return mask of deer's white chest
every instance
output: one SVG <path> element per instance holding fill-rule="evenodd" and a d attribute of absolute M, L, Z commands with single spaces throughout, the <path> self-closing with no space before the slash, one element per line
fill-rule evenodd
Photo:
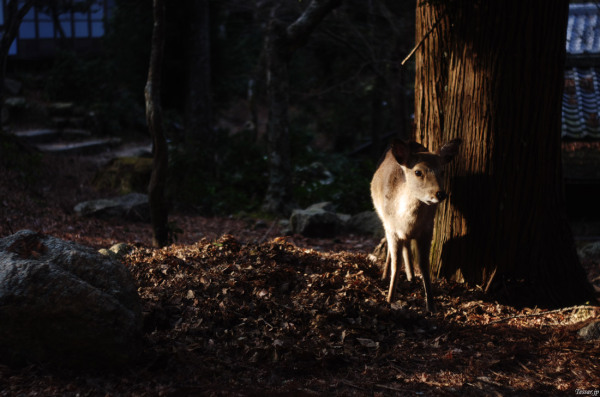
<path fill-rule="evenodd" d="M 393 214 L 387 227 L 392 228 L 397 235 L 401 238 L 410 238 L 414 233 L 415 227 L 417 226 L 418 210 L 420 204 L 418 200 L 412 197 L 402 196 L 398 196 L 395 203 Z"/>

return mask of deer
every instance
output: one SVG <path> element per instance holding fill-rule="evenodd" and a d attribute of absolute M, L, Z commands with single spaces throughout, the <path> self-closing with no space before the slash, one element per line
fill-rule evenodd
<path fill-rule="evenodd" d="M 386 301 L 391 304 L 395 294 L 397 271 L 399 260 L 398 255 L 401 250 L 407 280 L 412 281 L 414 273 L 411 245 L 416 246 L 419 269 L 422 277 L 425 293 L 425 304 L 427 312 L 433 312 L 435 308 L 429 272 L 429 256 L 433 232 L 434 217 L 439 203 L 446 199 L 448 195 L 443 188 L 443 167 L 450 162 L 458 152 L 461 143 L 461 139 L 453 139 L 442 146 L 435 152 L 431 152 L 421 144 L 414 142 L 405 142 L 396 138 L 384 155 L 371 181 L 371 196 L 376 211 L 383 224 L 387 243 L 387 254 L 382 279 L 387 277 L 388 269 L 390 269 L 390 282 Z"/>

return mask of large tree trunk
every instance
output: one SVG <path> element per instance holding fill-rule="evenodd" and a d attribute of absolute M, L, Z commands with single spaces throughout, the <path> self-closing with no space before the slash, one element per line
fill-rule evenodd
<path fill-rule="evenodd" d="M 579 263 L 570 229 L 566 217 L 560 154 L 561 107 L 568 0 L 545 1 L 492 0 L 473 2 L 467 1 L 418 3 L 416 41 L 420 42 L 426 35 L 416 57 L 415 112 L 416 140 L 433 149 L 453 138 L 463 138 L 460 154 L 449 167 L 446 181 L 451 197 L 439 207 L 431 251 L 431 273 L 481 285 L 519 303 L 547 305 L 566 305 L 593 300 L 593 292 Z"/>
<path fill-rule="evenodd" d="M 153 140 L 153 167 L 149 187 L 149 200 L 153 233 L 153 246 L 161 247 L 169 244 L 168 221 L 168 209 L 165 197 L 165 191 L 168 162 L 167 144 L 164 134 L 162 109 L 160 96 L 161 76 L 164 48 L 165 34 L 164 22 L 165 18 L 164 0 L 153 0 L 154 20 L 152 39 L 152 45 L 147 82 L 145 87 L 146 117 L 150 133 Z"/>
<path fill-rule="evenodd" d="M 214 134 L 212 128 L 212 103 L 210 93 L 210 78 L 211 74 L 210 59 L 210 35 L 209 0 L 197 0 L 189 3 L 190 17 L 188 56 L 188 84 L 185 114 L 185 142 L 188 149 L 196 153 L 200 147 L 206 148 L 208 153 L 214 149 Z"/>
<path fill-rule="evenodd" d="M 270 20 L 264 43 L 264 51 L 266 60 L 269 115 L 267 130 L 267 144 L 269 163 L 269 182 L 266 196 L 263 206 L 263 211 L 279 214 L 288 214 L 292 208 L 291 161 L 291 155 L 288 112 L 289 102 L 289 87 L 288 64 L 295 51 L 306 43 L 310 35 L 327 14 L 341 3 L 341 0 L 312 0 L 300 17 L 291 24 L 286 26 L 276 18 L 275 14 L 280 4 L 274 5 L 271 12 Z"/>

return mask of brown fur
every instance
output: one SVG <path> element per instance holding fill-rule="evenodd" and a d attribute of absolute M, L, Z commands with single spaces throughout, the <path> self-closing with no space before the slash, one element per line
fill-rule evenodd
<path fill-rule="evenodd" d="M 401 249 L 408 281 L 414 277 L 411 244 L 416 244 L 419 268 L 423 279 L 427 310 L 433 311 L 434 307 L 429 274 L 429 254 L 433 229 L 433 222 L 438 203 L 446 197 L 442 183 L 442 169 L 457 153 L 461 141 L 456 139 L 447 143 L 436 153 L 429 152 L 421 144 L 395 141 L 384 157 L 373 177 L 371 184 L 371 194 L 375 208 L 384 226 L 388 247 L 388 253 L 383 275 L 385 279 L 389 267 L 391 271 L 387 299 L 390 303 L 394 296 L 398 263 L 398 254 Z"/>

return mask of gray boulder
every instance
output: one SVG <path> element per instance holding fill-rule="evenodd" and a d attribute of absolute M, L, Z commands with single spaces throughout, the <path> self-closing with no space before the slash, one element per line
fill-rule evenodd
<path fill-rule="evenodd" d="M 600 241 L 597 241 L 586 244 L 578 250 L 578 254 L 581 260 L 591 260 L 600 258 Z"/>
<path fill-rule="evenodd" d="M 578 335 L 584 339 L 587 340 L 595 340 L 600 339 L 600 321 L 594 321 L 585 326 L 578 331 Z"/>
<path fill-rule="evenodd" d="M 375 238 L 380 238 L 384 237 L 384 231 L 383 226 L 376 212 L 372 211 L 366 211 L 355 215 L 351 217 L 346 224 L 346 227 L 348 231 L 353 233 L 367 235 L 371 236 Z"/>
<path fill-rule="evenodd" d="M 93 200 L 80 203 L 75 206 L 74 210 L 78 215 L 85 216 L 93 216 L 103 218 L 117 217 L 135 221 L 149 221 L 150 217 L 149 200 L 147 194 L 135 193 L 131 193 L 126 195 L 114 198 Z"/>
<path fill-rule="evenodd" d="M 141 305 L 136 286 L 130 274 L 124 265 L 87 247 L 30 231 L 24 230 L 0 240 L 0 360 L 10 363 L 46 362 L 69 367 L 111 366 L 124 364 L 136 357 L 141 348 Z"/>
<path fill-rule="evenodd" d="M 297 209 L 293 211 L 290 220 L 290 225 L 293 233 L 301 234 L 307 237 L 322 238 L 330 238 L 334 237 L 340 228 L 340 221 L 336 213 L 327 211 L 320 208 L 315 208 L 311 209 Z"/>
<path fill-rule="evenodd" d="M 305 209 L 308 211 L 317 211 L 334 212 L 336 211 L 336 207 L 333 203 L 329 202 L 322 202 L 318 203 L 315 203 Z"/>
<path fill-rule="evenodd" d="M 340 232 L 347 232 L 371 236 L 377 238 L 382 238 L 384 234 L 383 226 L 377 214 L 373 211 L 366 211 L 352 216 L 335 212 L 336 208 L 331 202 L 322 202 L 310 206 L 305 209 L 298 209 L 293 211 L 289 224 L 292 233 L 301 234 L 308 237 L 314 237 L 329 238 L 333 237 Z"/>

